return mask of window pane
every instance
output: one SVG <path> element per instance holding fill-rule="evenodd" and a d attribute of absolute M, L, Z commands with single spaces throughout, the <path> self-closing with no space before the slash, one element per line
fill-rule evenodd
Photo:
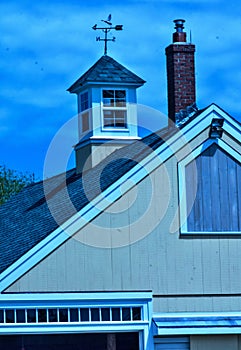
<path fill-rule="evenodd" d="M 78 309 L 76 308 L 72 308 L 74 309 L 70 309 L 70 322 L 78 322 L 79 320 L 78 313 Z"/>
<path fill-rule="evenodd" d="M 123 308 L 122 311 L 122 320 L 125 321 L 130 321 L 131 319 L 131 315 L 130 308 Z"/>
<path fill-rule="evenodd" d="M 121 99 L 125 100 L 126 98 L 126 91 L 124 90 L 116 90 L 115 93 L 116 93 L 115 96 L 117 99 Z"/>
<path fill-rule="evenodd" d="M 104 106 L 114 106 L 114 90 L 103 90 L 103 102 Z"/>
<path fill-rule="evenodd" d="M 126 127 L 126 112 L 124 111 L 116 111 L 115 114 L 115 125 L 118 127 L 122 127 L 122 128 Z"/>
<path fill-rule="evenodd" d="M 133 309 L 132 307 L 133 319 L 134 320 L 141 320 L 141 308 L 139 307 L 134 307 Z"/>
<path fill-rule="evenodd" d="M 107 127 L 113 127 L 126 128 L 126 111 L 116 110 L 117 111 L 109 110 L 105 110 L 104 113 L 104 126 Z"/>
<path fill-rule="evenodd" d="M 80 311 L 81 320 L 82 322 L 86 322 L 89 321 L 89 309 L 87 308 L 81 308 Z"/>
<path fill-rule="evenodd" d="M 100 321 L 99 312 L 99 308 L 92 308 L 91 311 L 91 321 Z"/>
<path fill-rule="evenodd" d="M 2 310 L 0 310 L 0 323 L 3 323 L 4 321 L 4 311 Z"/>
<path fill-rule="evenodd" d="M 114 98 L 114 90 L 103 90 L 103 98 Z"/>
<path fill-rule="evenodd" d="M 110 309 L 108 308 L 102 308 L 101 311 L 101 317 L 102 321 L 110 321 Z"/>
<path fill-rule="evenodd" d="M 38 309 L 38 322 L 47 322 L 47 310 L 45 309 Z"/>
<path fill-rule="evenodd" d="M 36 310 L 34 309 L 28 309 L 27 312 L 27 322 L 30 323 L 35 323 L 36 321 Z"/>
<path fill-rule="evenodd" d="M 14 310 L 6 310 L 6 323 L 14 323 Z"/>
<path fill-rule="evenodd" d="M 126 94 L 125 90 L 116 90 L 115 93 L 115 106 L 120 107 L 125 107 L 126 105 Z"/>
<path fill-rule="evenodd" d="M 112 320 L 115 321 L 120 321 L 120 308 L 112 308 Z"/>
<path fill-rule="evenodd" d="M 23 309 L 18 309 L 20 310 L 16 310 L 16 318 L 17 318 L 16 322 L 19 323 L 25 323 L 25 310 Z"/>
<path fill-rule="evenodd" d="M 68 322 L 68 309 L 59 309 L 59 321 L 62 322 Z"/>
<path fill-rule="evenodd" d="M 105 111 L 104 112 L 104 126 L 107 127 L 113 127 L 115 126 L 114 119 L 114 112 L 109 110 Z"/>
<path fill-rule="evenodd" d="M 48 310 L 49 318 L 49 322 L 57 322 L 57 309 L 50 309 Z"/>

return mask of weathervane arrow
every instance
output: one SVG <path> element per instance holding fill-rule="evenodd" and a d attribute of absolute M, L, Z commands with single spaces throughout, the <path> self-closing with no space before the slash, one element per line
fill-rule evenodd
<path fill-rule="evenodd" d="M 124 30 L 123 29 L 123 25 L 118 25 L 112 26 L 111 17 L 112 17 L 110 13 L 108 17 L 106 20 L 100 20 L 103 22 L 107 24 L 109 26 L 107 27 L 98 27 L 96 23 L 92 28 L 94 30 L 101 30 L 104 32 L 105 36 L 104 38 L 96 37 L 96 41 L 104 41 L 104 55 L 107 55 L 107 42 L 109 41 L 113 41 L 114 43 L 116 39 L 115 37 L 109 38 L 108 39 L 108 34 L 112 29 L 118 31 Z"/>

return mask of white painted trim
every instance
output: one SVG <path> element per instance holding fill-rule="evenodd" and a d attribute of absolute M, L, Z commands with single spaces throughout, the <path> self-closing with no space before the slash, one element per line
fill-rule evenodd
<path fill-rule="evenodd" d="M 174 154 L 193 139 L 204 130 L 209 127 L 213 118 L 222 117 L 228 125 L 227 129 L 232 127 L 237 131 L 235 135 L 237 142 L 239 142 L 241 131 L 241 126 L 215 105 L 212 105 L 171 137 L 156 150 L 152 152 L 145 158 L 108 188 L 100 195 L 95 198 L 92 202 L 88 204 L 76 214 L 68 220 L 61 226 L 44 239 L 8 268 L 0 275 L 0 292 L 4 290 L 15 281 L 64 242 L 69 239 L 70 235 L 74 234 L 85 226 L 88 222 L 92 220 L 109 206 L 111 202 L 118 200 L 123 194 L 130 190 L 133 186 L 141 181 L 149 173 L 153 171 Z M 121 186 L 126 183 L 125 190 L 120 190 Z M 132 182 L 127 180 L 131 178 Z M 64 232 L 67 230 L 68 234 Z"/>
<path fill-rule="evenodd" d="M 147 322 L 138 323 L 130 324 L 121 323 L 101 324 L 101 325 L 93 322 L 88 324 L 74 324 L 76 323 L 70 324 L 38 324 L 30 325 L 32 324 L 6 325 L 1 325 L 0 330 L 0 335 L 3 334 L 5 335 L 10 334 L 56 334 L 79 333 L 92 333 L 101 332 L 107 333 L 116 332 L 137 332 L 146 331 L 146 327 L 148 330 L 148 326 Z"/>
<path fill-rule="evenodd" d="M 133 140 L 133 141 L 137 140 L 141 140 L 141 137 L 125 136 L 110 136 L 101 135 L 97 136 L 91 136 L 90 139 L 93 140 L 106 140 L 104 139 L 109 140 Z M 128 132 L 130 131 L 128 129 L 124 129 Z M 115 128 L 114 130 L 116 130 Z"/>
<path fill-rule="evenodd" d="M 212 328 L 206 327 L 189 327 L 175 328 L 175 326 L 172 328 L 159 328 L 155 322 L 156 319 L 161 318 L 169 319 L 171 321 L 173 319 L 177 320 L 178 318 L 182 319 L 183 318 L 194 318 L 198 319 L 199 318 L 208 317 L 212 318 L 219 317 L 227 318 L 232 317 L 241 317 L 241 312 L 182 312 L 177 313 L 153 313 L 154 328 L 154 335 L 161 335 L 165 336 L 172 335 L 190 335 L 207 334 L 205 335 L 214 334 L 241 334 L 241 327 L 210 327 Z"/>
<path fill-rule="evenodd" d="M 234 327 L 236 328 L 228 327 L 219 327 L 205 328 L 207 327 L 199 328 L 184 327 L 180 329 L 162 329 L 158 331 L 158 335 L 166 336 L 171 335 L 214 335 L 223 334 L 221 335 L 228 334 L 240 334 L 241 332 L 241 327 Z"/>
<path fill-rule="evenodd" d="M 213 144 L 216 144 L 230 155 L 239 162 L 241 163 L 241 154 L 240 154 L 221 139 L 209 139 L 198 147 L 191 153 L 181 161 L 179 162 L 178 167 L 178 184 L 179 200 L 180 216 L 179 214 L 180 220 L 180 233 L 186 235 L 221 235 L 219 236 L 226 235 L 241 235 L 241 232 L 231 231 L 212 231 L 196 232 L 188 231 L 187 222 L 188 215 L 187 211 L 186 190 L 185 167 L 200 155 Z"/>
<path fill-rule="evenodd" d="M 94 302 L 98 303 L 99 301 L 104 302 L 113 302 L 113 301 L 121 303 L 130 301 L 132 303 L 134 301 L 138 302 L 142 301 L 149 302 L 152 300 L 152 292 L 145 291 L 143 292 L 122 292 L 100 292 L 66 293 L 31 293 L 31 295 L 28 293 L 12 293 L 0 294 L 0 304 L 5 306 L 9 305 L 13 305 L 13 302 L 22 302 L 39 301 L 46 302 L 50 303 L 54 301 L 60 302 L 61 301 L 65 301 L 68 303 L 69 301 L 88 302 Z"/>
<path fill-rule="evenodd" d="M 170 321 L 172 318 L 176 318 L 175 319 L 179 317 L 181 318 L 185 318 L 212 317 L 224 317 L 222 318 L 229 317 L 241 317 L 241 312 L 239 311 L 235 311 L 227 312 L 223 311 L 221 312 L 154 312 L 152 317 L 154 318 L 152 319 L 159 318 L 170 318 Z"/>
<path fill-rule="evenodd" d="M 0 294 L 0 309 L 16 309 L 69 308 L 79 308 L 86 307 L 90 308 L 115 307 L 141 307 L 142 311 L 142 320 L 138 321 L 133 320 L 127 321 L 100 321 L 96 322 L 92 321 L 84 322 L 57 322 L 35 323 L 8 323 L 1 324 L 0 330 L 0 334 L 57 334 L 80 333 L 88 333 L 103 332 L 107 333 L 114 332 L 138 332 L 141 340 L 139 350 L 152 350 L 153 340 L 149 338 L 152 331 L 152 292 L 125 292 L 106 292 L 72 293 L 58 293 Z"/>

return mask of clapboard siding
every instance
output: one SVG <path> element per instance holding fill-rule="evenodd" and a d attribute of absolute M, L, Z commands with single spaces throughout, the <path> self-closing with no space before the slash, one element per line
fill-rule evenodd
<path fill-rule="evenodd" d="M 171 338 L 163 337 L 161 338 L 156 338 L 155 341 L 155 345 L 154 349 L 157 350 L 190 350 L 190 344 L 189 337 L 173 337 Z"/>
<path fill-rule="evenodd" d="M 173 156 L 126 194 L 74 237 L 58 248 L 7 289 L 6 292 L 28 292 L 105 291 L 129 291 L 152 290 L 154 295 L 154 312 L 183 311 L 236 311 L 241 309 L 241 297 L 237 295 L 227 297 L 227 295 L 241 292 L 241 262 L 240 258 L 241 244 L 241 239 L 235 238 L 184 238 L 180 235 L 178 224 L 178 182 L 177 163 L 188 154 L 188 149 L 183 148 L 180 153 Z M 226 162 L 227 169 L 234 169 L 236 180 L 240 178 L 240 169 L 230 157 Z M 197 147 L 206 139 L 207 135 L 203 134 L 198 136 L 188 147 Z M 90 237 L 99 238 L 100 247 L 87 244 Z M 206 163 L 201 165 L 205 172 L 210 170 L 211 165 Z M 109 247 L 102 247 L 101 243 L 105 237 L 109 243 Z M 220 160 L 225 154 L 219 154 L 216 166 L 220 166 Z M 211 187 L 206 175 L 204 185 Z M 234 185 L 229 184 L 230 191 L 235 191 Z M 117 244 L 124 236 L 125 244 Z M 239 181 L 237 191 L 241 193 Z M 233 208 L 232 213 L 237 209 Z"/>
<path fill-rule="evenodd" d="M 195 187 L 193 175 L 194 165 L 197 167 L 197 192 L 193 207 L 188 218 L 188 232 L 221 232 L 228 231 L 232 232 L 241 231 L 241 211 L 239 193 L 241 193 L 241 165 L 231 157 L 224 151 L 215 144 L 206 150 L 192 162 L 186 166 L 186 188 L 188 193 L 189 189 Z M 187 196 L 187 206 L 190 206 L 191 196 Z"/>
<path fill-rule="evenodd" d="M 229 350 L 227 349 L 234 350 L 240 350 L 239 343 L 240 345 L 240 336 L 236 335 L 201 335 L 199 336 L 191 336 L 190 341 L 190 345 L 191 350 Z"/>
<path fill-rule="evenodd" d="M 153 302 L 153 308 L 154 312 L 235 312 L 241 310 L 241 295 L 224 295 L 226 296 L 218 295 L 209 295 L 211 294 L 203 295 L 191 295 L 188 294 L 184 295 L 160 295 L 154 295 Z"/>

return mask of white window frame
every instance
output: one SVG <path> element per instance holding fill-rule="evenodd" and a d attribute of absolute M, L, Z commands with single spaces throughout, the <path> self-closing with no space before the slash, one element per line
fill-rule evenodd
<path fill-rule="evenodd" d="M 108 88 L 103 88 L 101 91 L 101 104 L 102 124 L 102 130 L 105 131 L 121 131 L 123 132 L 128 131 L 128 89 L 122 88 L 114 88 L 110 87 Z M 108 90 L 115 91 L 125 91 L 126 99 L 126 104 L 124 107 L 116 106 L 104 106 L 104 101 L 103 92 Z M 117 127 L 109 126 L 111 127 L 105 126 L 104 113 L 104 111 L 109 111 L 124 111 L 126 114 L 126 126 L 124 127 Z"/>
<path fill-rule="evenodd" d="M 16 309 L 43 309 L 86 308 L 121 308 L 128 307 L 126 308 L 141 307 L 141 320 L 100 321 L 62 322 L 59 321 L 55 322 L 48 322 L 20 323 L 1 323 L 0 328 L 0 335 L 21 334 L 44 334 L 51 333 L 55 334 L 88 333 L 105 332 L 103 333 L 132 332 L 138 332 L 140 341 L 140 350 L 146 349 L 147 344 L 152 321 L 152 292 L 95 292 L 91 293 L 40 293 L 28 294 L 0 294 L 0 310 L 14 310 L 16 321 Z"/>
<path fill-rule="evenodd" d="M 225 142 L 221 139 L 209 139 L 203 144 L 202 144 L 194 150 L 186 157 L 178 163 L 178 187 L 179 201 L 180 235 L 189 235 L 194 236 L 201 235 L 199 236 L 208 235 L 217 235 L 221 236 L 234 235 L 241 235 L 241 231 L 198 231 L 192 232 L 194 231 L 188 231 L 188 227 L 187 222 L 189 213 L 187 211 L 186 185 L 185 170 L 186 166 L 194 160 L 213 144 L 216 144 L 222 149 L 239 162 L 241 163 L 241 155 Z"/>

